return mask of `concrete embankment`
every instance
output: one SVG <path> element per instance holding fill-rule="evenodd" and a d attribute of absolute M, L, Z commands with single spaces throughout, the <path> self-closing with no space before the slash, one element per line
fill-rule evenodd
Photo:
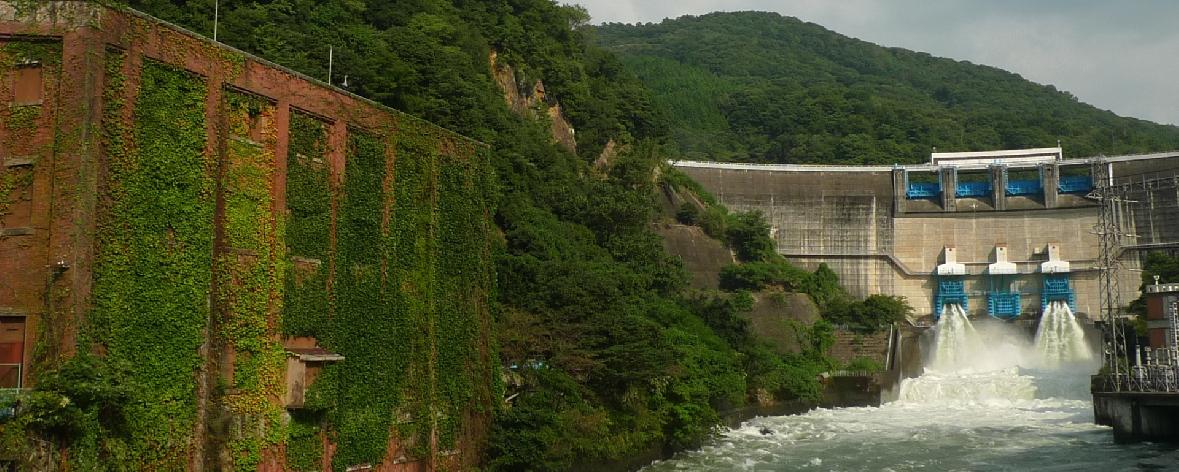
<path fill-rule="evenodd" d="M 1143 392 L 1107 392 L 1093 391 L 1093 405 L 1096 424 L 1112 427 L 1116 442 L 1134 442 L 1143 441 L 1179 443 L 1179 394 L 1173 393 Z"/>

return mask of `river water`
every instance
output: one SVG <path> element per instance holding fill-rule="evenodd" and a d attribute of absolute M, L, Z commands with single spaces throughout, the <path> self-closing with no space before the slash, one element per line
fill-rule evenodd
<path fill-rule="evenodd" d="M 898 398 L 879 407 L 818 409 L 802 415 L 756 418 L 722 434 L 698 450 L 686 452 L 647 467 L 644 471 L 1075 471 L 1179 471 L 1179 448 L 1154 444 L 1115 445 L 1110 429 L 1093 424 L 1092 408 L 1087 389 L 1089 373 L 1096 370 L 1096 362 L 1077 336 L 1083 336 L 1071 312 L 1062 304 L 1048 309 L 1034 342 L 1004 323 L 974 327 L 962 312 L 949 305 L 934 332 L 933 354 L 923 376 L 902 382 Z"/>

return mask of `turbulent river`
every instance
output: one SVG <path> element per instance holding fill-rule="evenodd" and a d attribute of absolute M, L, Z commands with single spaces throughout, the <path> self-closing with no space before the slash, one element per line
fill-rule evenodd
<path fill-rule="evenodd" d="M 1079 325 L 1065 304 L 1053 304 L 1046 313 L 1034 341 L 1002 324 L 987 324 L 975 328 L 958 307 L 949 304 L 933 333 L 934 345 L 923 376 L 903 381 L 896 399 L 879 407 L 818 409 L 802 415 L 757 418 L 724 433 L 701 448 L 649 466 L 644 471 L 777 471 L 800 470 L 827 471 L 1095 471 L 1179 470 L 1179 448 L 1151 444 L 1117 445 L 1109 428 L 1094 425 L 1088 391 L 1088 374 L 1096 370 L 1096 363 L 1083 340 Z"/>

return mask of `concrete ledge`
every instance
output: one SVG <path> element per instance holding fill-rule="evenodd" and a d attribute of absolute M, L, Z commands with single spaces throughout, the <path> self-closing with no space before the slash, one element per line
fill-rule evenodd
<path fill-rule="evenodd" d="M 26 227 L 15 227 L 11 228 L 0 228 L 0 237 L 23 236 L 33 235 L 36 231 L 32 228 Z"/>
<path fill-rule="evenodd" d="M 4 166 L 9 168 L 31 166 L 35 164 L 38 159 L 34 156 L 12 156 L 5 159 Z"/>
<path fill-rule="evenodd" d="M 1179 393 L 1129 392 L 1093 392 L 1095 423 L 1112 427 L 1115 441 L 1122 442 L 1155 441 L 1162 442 L 1179 443 Z"/>

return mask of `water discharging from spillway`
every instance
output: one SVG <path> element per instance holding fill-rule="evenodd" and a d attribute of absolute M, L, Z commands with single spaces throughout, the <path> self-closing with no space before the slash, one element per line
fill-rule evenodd
<path fill-rule="evenodd" d="M 995 322 L 972 323 L 959 305 L 947 305 L 932 332 L 931 355 L 922 376 L 903 381 L 897 399 L 880 407 L 819 409 L 797 416 L 758 417 L 720 435 L 700 449 L 649 465 L 649 471 L 787 471 L 791 470 L 844 471 L 973 470 L 1167 470 L 1179 461 L 1179 452 L 1152 445 L 1116 445 L 1109 430 L 1093 424 L 1087 377 L 1097 369 L 1080 325 L 1065 303 L 1048 306 L 1034 340 L 1014 324 Z"/>
<path fill-rule="evenodd" d="M 1035 346 L 1041 362 L 1045 365 L 1054 367 L 1076 363 L 1085 363 L 1091 360 L 1093 355 L 1085 340 L 1082 328 L 1066 302 L 1060 301 L 1054 301 L 1049 304 L 1042 317 L 1035 338 Z"/>
<path fill-rule="evenodd" d="M 978 334 L 963 308 L 957 304 L 949 304 L 943 307 L 943 314 L 934 330 L 936 336 L 935 348 L 930 365 L 939 370 L 952 369 L 970 362 L 981 346 Z"/>

